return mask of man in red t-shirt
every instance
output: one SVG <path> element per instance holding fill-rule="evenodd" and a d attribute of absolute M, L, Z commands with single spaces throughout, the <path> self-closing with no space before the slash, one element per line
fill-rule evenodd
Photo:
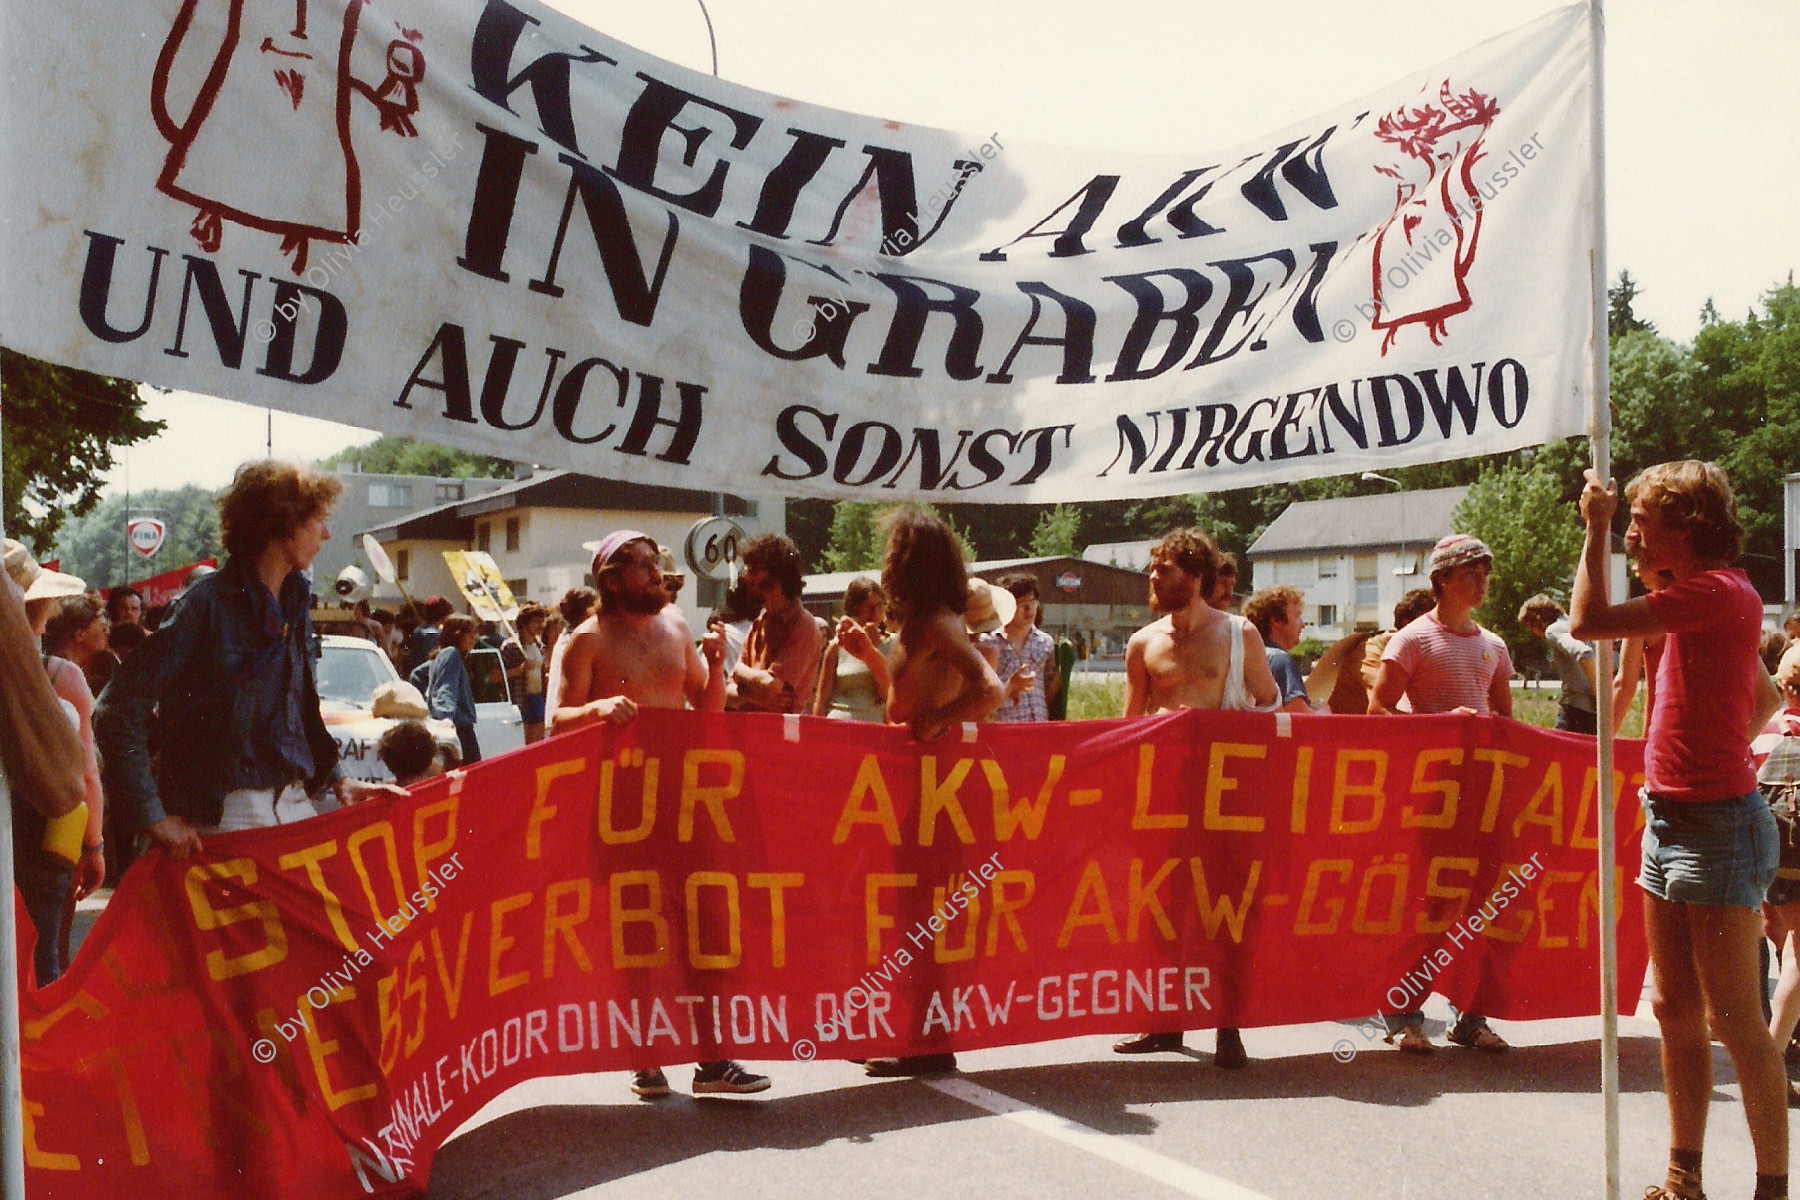
<path fill-rule="evenodd" d="M 1580 502 L 1587 537 L 1573 588 L 1571 632 L 1580 639 L 1664 636 L 1655 672 L 1655 705 L 1646 734 L 1645 826 L 1640 873 L 1671 1129 L 1670 1164 L 1665 1185 L 1648 1191 L 1646 1200 L 1702 1200 L 1700 1161 L 1712 1083 L 1711 1039 L 1724 1043 L 1740 1082 L 1757 1164 L 1756 1200 L 1787 1197 L 1788 1143 L 1786 1085 L 1781 1057 L 1761 1018 L 1760 906 L 1778 865 L 1778 835 L 1767 804 L 1758 793 L 1748 745 L 1780 701 L 1759 659 L 1761 600 L 1742 571 L 1731 566 L 1741 554 L 1743 533 L 1729 480 L 1716 465 L 1692 460 L 1655 465 L 1640 473 L 1625 489 L 1631 515 L 1625 542 L 1641 568 L 1668 573 L 1669 587 L 1616 605 L 1609 601 L 1604 556 L 1618 494 L 1590 469 Z"/>

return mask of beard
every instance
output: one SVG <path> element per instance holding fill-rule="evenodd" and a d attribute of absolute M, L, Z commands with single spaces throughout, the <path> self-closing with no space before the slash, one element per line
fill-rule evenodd
<path fill-rule="evenodd" d="M 1198 581 L 1187 576 L 1176 580 L 1171 580 L 1160 589 L 1153 583 L 1149 592 L 1149 606 L 1152 612 L 1167 614 L 1185 609 L 1192 601 L 1198 590 Z"/>
<path fill-rule="evenodd" d="M 653 591 L 647 590 L 643 592 L 622 594 L 617 597 L 617 604 L 621 610 L 638 615 L 653 615 L 661 611 L 669 603 L 667 593 L 658 585 Z"/>

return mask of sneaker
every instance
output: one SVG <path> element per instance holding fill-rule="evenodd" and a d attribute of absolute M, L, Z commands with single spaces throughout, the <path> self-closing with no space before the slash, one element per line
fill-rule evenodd
<path fill-rule="evenodd" d="M 652 1099 L 671 1095 L 671 1088 L 663 1072 L 659 1069 L 634 1071 L 631 1091 L 640 1098 Z"/>
<path fill-rule="evenodd" d="M 748 1094 L 762 1092 L 770 1087 L 769 1077 L 750 1072 L 736 1062 L 730 1060 L 701 1064 L 696 1067 L 692 1088 L 694 1094 Z"/>
<path fill-rule="evenodd" d="M 1217 1032 L 1214 1065 L 1224 1069 L 1240 1069 L 1246 1067 L 1249 1061 L 1239 1029 L 1221 1028 Z"/>
<path fill-rule="evenodd" d="M 1173 1033 L 1148 1033 L 1116 1042 L 1112 1048 L 1115 1053 L 1127 1055 L 1172 1052 L 1179 1052 L 1183 1050 L 1183 1035 L 1179 1032 Z"/>
<path fill-rule="evenodd" d="M 950 1053 L 940 1053 L 868 1060 L 865 1064 L 865 1074 L 870 1077 L 881 1078 L 910 1077 L 952 1074 L 958 1070 L 955 1054 Z"/>
<path fill-rule="evenodd" d="M 1401 1051 L 1414 1054 L 1429 1054 L 1435 1052 L 1437 1046 L 1429 1040 L 1422 1028 L 1408 1025 L 1397 1033 L 1388 1035 L 1387 1040 Z"/>
<path fill-rule="evenodd" d="M 1446 1039 L 1461 1047 L 1495 1053 L 1504 1053 L 1510 1049 L 1510 1045 L 1487 1025 L 1483 1024 L 1470 1030 L 1453 1029 Z"/>

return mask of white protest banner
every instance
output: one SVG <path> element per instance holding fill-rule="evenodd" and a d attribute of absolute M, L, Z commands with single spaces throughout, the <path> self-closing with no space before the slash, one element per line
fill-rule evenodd
<path fill-rule="evenodd" d="M 1207 151 L 1151 156 L 1018 144 L 1001 132 L 952 133 L 857 116 L 756 92 L 659 61 L 527 0 L 313 0 L 308 4 L 140 0 L 0 7 L 0 342 L 55 362 L 607 477 L 701 489 L 857 498 L 1043 502 L 1205 491 L 1509 450 L 1583 432 L 1592 325 L 1588 260 L 1595 243 L 1590 54 L 1584 10 L 1571 7 L 1293 128 Z"/>

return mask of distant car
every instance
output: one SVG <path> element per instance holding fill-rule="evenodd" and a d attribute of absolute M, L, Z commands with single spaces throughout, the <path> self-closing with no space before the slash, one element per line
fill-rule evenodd
<path fill-rule="evenodd" d="M 358 637 L 322 634 L 316 672 L 323 718 L 337 745 L 346 771 L 356 778 L 383 781 L 393 779 L 375 752 L 380 738 L 397 721 L 375 717 L 371 710 L 374 691 L 381 685 L 401 678 L 386 656 L 373 642 Z M 471 654 L 471 682 L 476 696 L 477 736 L 485 759 L 522 747 L 525 733 L 519 711 L 511 700 L 499 652 L 481 647 Z M 437 742 L 457 750 L 460 742 L 449 720 L 425 720 Z"/>
<path fill-rule="evenodd" d="M 356 637 L 326 634 L 320 637 L 320 652 L 315 667 L 322 717 L 337 746 L 345 772 L 358 779 L 391 782 L 393 777 L 375 752 L 381 736 L 398 721 L 372 715 L 372 696 L 380 685 L 400 679 L 386 655 L 372 642 Z M 447 720 L 425 720 L 436 741 L 455 750 L 459 743 L 454 727 Z"/>

